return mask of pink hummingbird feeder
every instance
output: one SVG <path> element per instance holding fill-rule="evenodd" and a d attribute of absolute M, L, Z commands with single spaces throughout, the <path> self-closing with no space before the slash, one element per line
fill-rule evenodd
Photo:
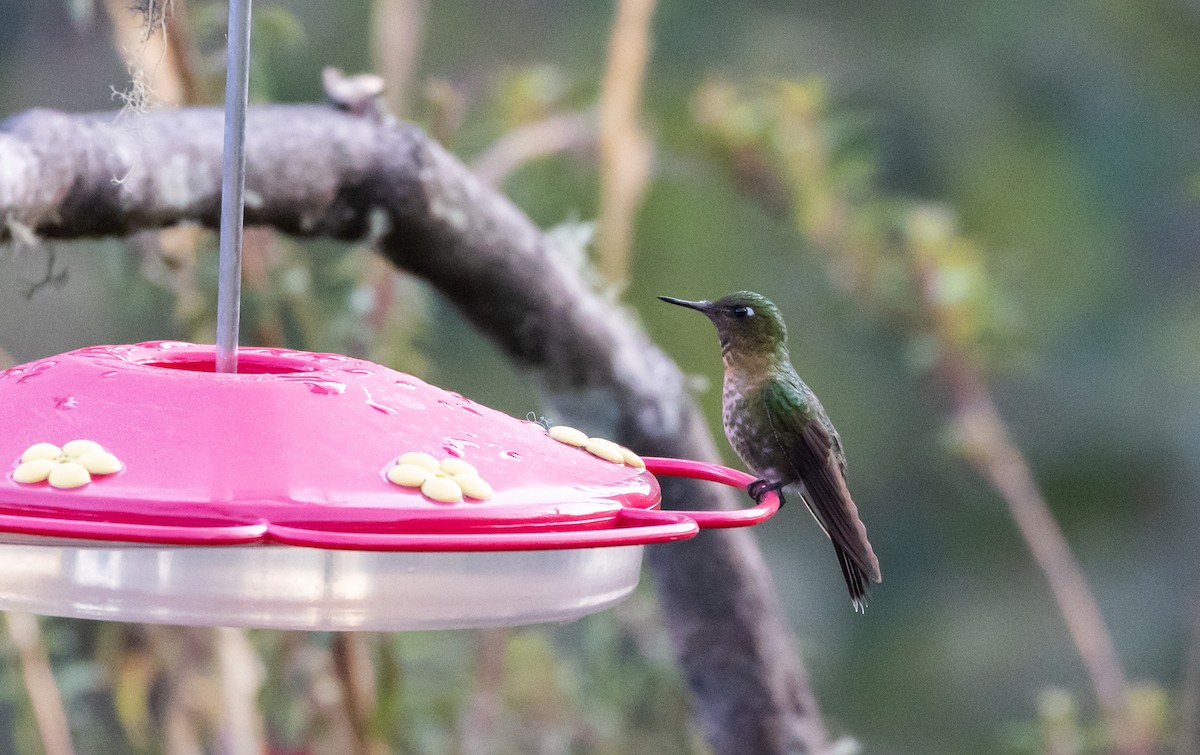
<path fill-rule="evenodd" d="M 214 372 L 215 348 L 172 341 L 81 349 L 0 372 L 0 462 L 10 465 L 0 484 L 0 607 L 56 615 L 132 621 L 312 629 L 421 629 L 565 621 L 609 607 L 628 595 L 637 584 L 644 545 L 693 537 L 701 527 L 737 527 L 764 521 L 779 507 L 776 497 L 741 511 L 662 511 L 656 474 L 683 475 L 744 487 L 751 477 L 717 465 L 638 456 L 612 442 L 508 416 L 403 373 L 345 356 L 274 349 L 239 349 L 237 373 Z"/>
<path fill-rule="evenodd" d="M 611 606 L 632 592 L 638 581 L 643 545 L 693 537 L 700 528 L 746 526 L 769 518 L 780 504 L 773 494 L 754 507 L 733 511 L 662 511 L 656 474 L 681 475 L 744 487 L 752 477 L 714 464 L 639 457 L 629 450 L 573 429 L 521 421 L 377 364 L 337 355 L 237 346 L 249 17 L 249 0 L 231 0 L 216 346 L 163 342 L 85 348 L 0 371 L 0 477 L 0 609 L 123 621 L 333 630 L 427 629 L 565 621 Z"/>

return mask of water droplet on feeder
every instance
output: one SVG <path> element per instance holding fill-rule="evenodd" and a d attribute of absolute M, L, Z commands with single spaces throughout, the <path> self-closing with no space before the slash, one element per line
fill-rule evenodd
<path fill-rule="evenodd" d="M 442 449 L 450 456 L 461 458 L 465 456 L 467 448 L 480 448 L 479 444 L 462 438 L 449 437 L 443 438 L 442 445 Z"/>
<path fill-rule="evenodd" d="M 395 415 L 398 413 L 396 409 L 379 403 L 373 400 L 368 398 L 366 404 L 371 408 L 386 415 Z"/>
<path fill-rule="evenodd" d="M 47 371 L 55 366 L 57 362 L 50 360 L 44 360 L 35 363 L 19 373 L 17 380 L 17 384 L 23 384 Z"/>
<path fill-rule="evenodd" d="M 304 381 L 311 392 L 320 395 L 339 395 L 343 394 L 346 388 L 345 384 L 333 381 Z"/>
<path fill-rule="evenodd" d="M 523 458 L 521 454 L 513 451 L 505 451 L 502 455 L 512 460 L 519 461 Z"/>
<path fill-rule="evenodd" d="M 78 400 L 72 396 L 59 396 L 54 398 L 54 405 L 56 409 L 63 410 L 68 410 L 76 408 L 78 405 Z"/>

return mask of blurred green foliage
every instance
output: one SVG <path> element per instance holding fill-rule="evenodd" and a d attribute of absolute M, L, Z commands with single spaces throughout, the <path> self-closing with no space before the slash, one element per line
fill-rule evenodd
<path fill-rule="evenodd" d="M 822 535 L 798 512 L 786 513 L 758 531 L 833 733 L 853 735 L 869 753 L 1091 752 L 1101 745 L 1089 689 L 1039 574 L 994 495 L 947 451 L 941 399 L 922 378 L 937 344 L 920 336 L 909 278 L 895 251 L 937 255 L 939 299 L 993 375 L 998 399 L 1091 580 L 1132 680 L 1138 719 L 1168 741 L 1175 726 L 1189 611 L 1197 600 L 1200 464 L 1200 215 L 1197 211 L 1200 10 L 1186 2 L 920 3 L 913 0 L 796 4 L 767 0 L 751 3 L 663 4 L 657 14 L 644 117 L 657 143 L 657 169 L 639 219 L 627 303 L 704 389 L 698 396 L 717 428 L 719 350 L 709 331 L 662 312 L 654 296 L 714 297 L 740 287 L 762 290 L 786 312 L 797 366 L 822 397 L 847 442 L 851 482 L 887 576 L 865 618 L 851 615 Z M 254 256 L 262 275 L 247 276 L 243 329 L 247 340 L 369 356 L 519 416 L 539 409 L 531 388 L 440 298 L 372 267 L 370 249 L 266 236 Z M 497 752 L 702 752 L 652 597 L 644 590 L 617 610 L 567 626 L 513 630 L 506 646 Z M 612 7 L 531 0 L 520 4 L 429 3 L 413 114 L 468 163 L 518 125 L 594 107 Z M 203 235 L 193 257 L 176 258 L 151 244 L 55 244 L 69 280 L 24 296 L 46 269 L 45 248 L 0 248 L 0 346 L 22 361 L 98 342 L 211 337 L 216 243 Z M 88 753 L 161 752 L 163 664 L 187 645 L 175 635 L 54 618 L 43 624 L 74 731 Z M 0 113 L 32 108 L 107 109 L 127 78 L 101 16 L 88 2 L 0 3 Z M 372 725 L 402 753 L 455 752 L 476 680 L 476 635 L 456 632 L 375 638 L 380 703 Z M 322 66 L 369 69 L 370 3 L 257 2 L 253 84 L 257 100 L 317 101 Z M 268 674 L 260 701 L 269 734 L 283 752 L 302 752 L 336 716 L 312 698 L 329 637 L 253 632 Z M 503 189 L 543 228 L 596 216 L 595 156 L 583 149 L 531 162 L 507 179 Z M 11 646 L 1 645 L 0 751 L 31 752 L 36 737 Z M 200 72 L 219 88 L 221 2 L 192 2 Z M 841 244 L 832 277 L 827 254 Z"/>

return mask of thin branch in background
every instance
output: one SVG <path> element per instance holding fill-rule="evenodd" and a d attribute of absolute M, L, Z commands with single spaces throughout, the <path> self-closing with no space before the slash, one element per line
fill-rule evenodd
<path fill-rule="evenodd" d="M 378 706 L 378 693 L 372 656 L 375 635 L 359 633 L 343 632 L 334 636 L 331 649 L 334 672 L 341 689 L 341 699 L 344 713 L 353 733 L 354 755 L 386 755 L 390 748 L 374 729 L 373 723 Z"/>
<path fill-rule="evenodd" d="M 232 753 L 261 753 L 266 751 L 263 724 L 258 710 L 257 699 L 264 675 L 261 660 L 249 642 L 246 630 L 241 628 L 219 627 L 213 630 L 220 678 L 223 712 L 219 738 L 224 751 Z"/>
<path fill-rule="evenodd" d="M 409 352 L 406 348 L 396 349 L 398 343 L 406 346 L 410 343 L 420 321 L 419 313 L 411 319 L 404 316 L 399 308 L 410 303 L 407 294 L 412 294 L 414 303 L 420 301 L 420 291 L 406 290 L 403 297 L 398 296 L 398 288 L 407 283 L 371 249 L 362 249 L 354 290 L 350 296 L 350 307 L 358 319 L 357 325 L 346 334 L 342 351 L 345 355 L 395 367 L 414 374 L 420 374 L 425 362 L 414 351 L 404 354 L 416 358 L 412 364 L 395 360 L 399 351 Z"/>
<path fill-rule="evenodd" d="M 597 244 L 599 268 L 610 283 L 623 287 L 627 281 L 636 214 L 648 184 L 653 156 L 651 141 L 639 125 L 641 94 L 649 53 L 651 22 L 656 0 L 618 0 L 617 13 L 610 37 L 605 72 L 601 89 L 599 122 L 600 178 L 599 225 Z"/>
<path fill-rule="evenodd" d="M 961 365 L 946 367 L 954 404 L 954 417 L 969 461 L 992 485 L 1006 503 L 1035 561 L 1043 572 L 1087 672 L 1098 702 L 1115 733 L 1125 731 L 1128 724 L 1127 683 L 1117 652 L 1098 605 L 1062 531 L 1034 479 L 1024 456 L 1013 441 L 982 376 Z"/>
<path fill-rule="evenodd" d="M 52 672 L 48 655 L 37 618 L 30 614 L 19 612 L 5 612 L 5 618 L 9 634 L 17 651 L 22 673 L 22 679 L 31 703 L 38 732 L 45 755 L 73 755 L 74 751 L 68 722 L 60 693 Z"/>
<path fill-rule="evenodd" d="M 468 95 L 461 86 L 447 79 L 441 78 L 432 78 L 425 82 L 422 93 L 425 127 L 432 138 L 444 145 L 451 146 L 465 124 L 468 108 Z"/>
<path fill-rule="evenodd" d="M 575 113 L 555 115 L 521 126 L 505 134 L 480 155 L 470 167 L 485 182 L 492 186 L 501 186 L 506 178 L 526 163 L 555 154 L 585 147 L 595 143 L 597 137 L 594 117 L 590 114 Z"/>
<path fill-rule="evenodd" d="M 981 376 L 961 366 L 945 369 L 952 388 L 955 420 L 969 461 L 992 485 L 1006 503 L 1035 561 L 1044 574 L 1090 679 L 1097 700 L 1117 740 L 1128 727 L 1127 683 L 1115 646 L 1096 601 L 1062 531 L 1034 479 L 1025 458 L 1013 441 Z"/>
<path fill-rule="evenodd" d="M 362 326 L 349 340 L 350 356 L 358 356 L 417 375 L 427 374 L 429 367 L 428 359 L 417 343 L 418 336 L 424 331 L 428 318 L 429 294 L 416 279 L 399 271 L 379 255 L 372 244 L 370 253 L 360 272 L 359 290 L 369 297 L 368 309 L 363 313 Z"/>
<path fill-rule="evenodd" d="M 26 281 L 23 295 L 26 300 L 32 300 L 38 293 L 47 288 L 61 289 L 69 281 L 69 270 L 65 267 L 58 267 L 57 249 L 49 244 L 41 244 L 46 254 L 46 269 L 42 277 L 34 281 Z"/>
<path fill-rule="evenodd" d="M 269 295 L 279 268 L 283 266 L 284 251 L 280 240 L 272 229 L 260 226 L 243 229 L 242 281 L 246 294 L 265 298 Z M 261 315 L 243 325 L 251 342 L 262 346 L 279 347 L 286 346 L 281 308 L 277 306 L 265 308 Z M 215 327 L 215 311 L 209 308 L 204 327 Z"/>
<path fill-rule="evenodd" d="M 460 725 L 460 752 L 464 755 L 488 755 L 495 751 L 499 741 L 498 730 L 502 718 L 505 677 L 505 657 L 511 630 L 504 628 L 490 628 L 476 631 L 475 672 L 467 708 Z"/>
<path fill-rule="evenodd" d="M 375 0 L 373 7 L 372 23 L 372 58 L 375 72 L 382 76 L 386 83 L 384 102 L 389 111 L 399 116 L 408 115 L 411 93 L 422 48 L 424 22 L 429 0 Z"/>
<path fill-rule="evenodd" d="M 379 703 L 376 720 L 379 734 L 386 738 L 396 753 L 404 754 L 418 751 L 413 742 L 416 738 L 404 709 L 405 685 L 405 671 L 397 645 L 396 635 L 383 636 L 376 646 L 375 665 Z"/>
<path fill-rule="evenodd" d="M 323 753 L 350 753 L 357 755 L 362 752 L 354 721 L 349 713 L 348 691 L 337 662 L 332 644 L 322 641 L 318 635 L 299 635 L 293 658 L 289 665 L 295 675 L 304 700 L 305 716 L 305 729 L 302 747 L 307 751 Z"/>
<path fill-rule="evenodd" d="M 1083 572 L 1033 476 L 1026 459 L 1013 440 L 989 390 L 985 373 L 956 319 L 963 315 L 947 303 L 937 266 L 956 245 L 956 236 L 942 213 L 916 210 L 910 223 L 908 260 L 918 285 L 918 295 L 941 354 L 937 370 L 949 389 L 955 422 L 966 458 L 1003 498 L 1038 567 L 1042 571 L 1085 668 L 1116 747 L 1128 753 L 1150 752 L 1150 743 L 1125 740 L 1134 729 L 1130 716 L 1128 685 L 1113 639 Z"/>
<path fill-rule="evenodd" d="M 371 307 L 365 319 L 372 334 L 380 334 L 390 322 L 396 300 L 396 281 L 397 272 L 376 254 L 372 254 L 364 266 L 361 284 L 370 290 L 372 300 Z"/>
<path fill-rule="evenodd" d="M 168 697 L 163 713 L 163 735 L 164 751 L 173 755 L 205 755 L 205 750 L 198 733 L 195 720 L 183 704 Z M 172 693 L 178 693 L 178 690 L 171 690 Z"/>
<path fill-rule="evenodd" d="M 122 634 L 143 633 L 150 651 L 157 660 L 163 678 L 154 682 L 163 686 L 160 717 L 165 751 L 174 755 L 202 755 L 206 749 L 201 732 L 214 730 L 222 715 L 221 702 L 213 692 L 213 633 L 208 628 L 159 625 L 119 625 Z"/>
<path fill-rule="evenodd" d="M 108 689 L 114 711 L 131 749 L 146 750 L 154 740 L 157 712 L 151 702 L 156 683 L 165 677 L 160 655 L 156 654 L 145 626 L 131 623 L 105 625 L 106 634 L 116 641 L 115 653 L 107 657 L 108 677 Z"/>
<path fill-rule="evenodd" d="M 197 263 L 203 242 L 210 232 L 194 224 L 182 224 L 155 231 L 140 232 L 127 237 L 126 241 L 141 261 L 140 270 L 146 280 L 170 291 L 174 298 L 173 321 L 183 325 L 186 332 L 197 332 L 203 329 L 207 311 L 214 305 L 200 289 Z M 211 340 L 212 335 L 207 335 L 200 340 Z"/>

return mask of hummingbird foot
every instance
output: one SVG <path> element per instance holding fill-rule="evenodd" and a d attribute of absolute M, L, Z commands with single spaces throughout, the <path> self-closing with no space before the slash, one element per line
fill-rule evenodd
<path fill-rule="evenodd" d="M 785 503 L 785 499 L 782 490 L 785 484 L 783 481 L 772 483 L 765 479 L 759 479 L 747 486 L 747 492 L 757 504 L 761 504 L 763 498 L 768 492 L 773 491 L 777 493 L 779 501 L 779 507 L 782 508 Z"/>

